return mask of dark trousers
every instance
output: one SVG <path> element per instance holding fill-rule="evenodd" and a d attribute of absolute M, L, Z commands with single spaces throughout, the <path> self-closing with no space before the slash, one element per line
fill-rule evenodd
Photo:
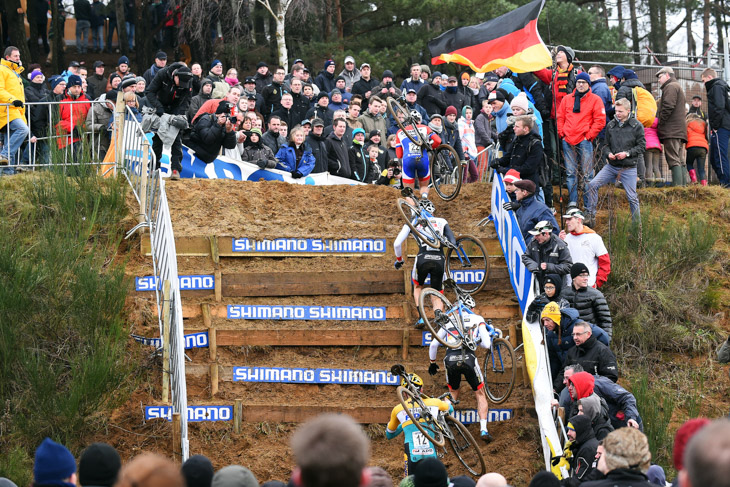
<path fill-rule="evenodd" d="M 180 131 L 172 144 L 170 161 L 171 165 L 171 170 L 177 170 L 178 172 L 182 171 L 182 165 L 181 163 L 183 155 L 182 150 L 182 139 Z M 155 169 L 159 169 L 163 148 L 163 142 L 156 132 L 153 138 L 153 151 L 156 157 L 156 165 Z"/>

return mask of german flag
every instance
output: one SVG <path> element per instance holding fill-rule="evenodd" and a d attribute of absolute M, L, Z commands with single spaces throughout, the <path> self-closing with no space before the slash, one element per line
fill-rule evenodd
<path fill-rule="evenodd" d="M 537 28 L 537 20 L 544 4 L 544 0 L 535 0 L 527 4 L 499 17 L 477 25 L 451 29 L 428 43 L 433 65 L 451 62 L 469 66 L 476 72 L 486 72 L 505 65 L 514 72 L 530 72 L 539 70 L 551 65 L 552 61 L 550 54 L 539 35 Z"/>

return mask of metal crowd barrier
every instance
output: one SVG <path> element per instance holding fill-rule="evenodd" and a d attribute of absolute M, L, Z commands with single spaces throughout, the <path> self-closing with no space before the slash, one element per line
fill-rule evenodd
<path fill-rule="evenodd" d="M 491 171 L 488 164 L 496 157 L 496 148 L 495 144 L 491 144 L 486 147 L 478 147 L 478 152 L 476 158 L 477 168 L 480 182 L 487 182 L 491 180 Z"/>

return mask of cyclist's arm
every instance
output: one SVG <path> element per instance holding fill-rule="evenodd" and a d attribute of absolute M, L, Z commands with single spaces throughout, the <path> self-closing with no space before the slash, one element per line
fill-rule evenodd
<path fill-rule="evenodd" d="M 443 233 L 444 237 L 453 245 L 455 246 L 456 244 L 456 239 L 453 232 L 448 224 L 446 224 L 444 228 Z"/>
<path fill-rule="evenodd" d="M 386 438 L 389 440 L 394 438 L 398 436 L 403 432 L 402 427 L 400 424 L 396 427 L 395 431 L 390 431 L 390 429 L 386 429 Z"/>
<path fill-rule="evenodd" d="M 487 349 L 491 347 L 491 341 L 488 329 L 487 330 L 486 325 L 483 321 L 478 328 L 478 336 L 479 338 L 478 343 L 479 347 Z"/>
<path fill-rule="evenodd" d="M 441 145 L 442 141 L 439 135 L 435 133 L 432 132 L 430 135 L 431 141 L 431 147 L 434 149 L 440 145 Z"/>
<path fill-rule="evenodd" d="M 399 420 L 397 415 L 399 407 L 397 405 L 391 412 L 390 420 L 386 428 L 386 438 L 391 439 L 399 435 L 402 431 L 402 427 Z"/>
<path fill-rule="evenodd" d="M 429 358 L 431 362 L 435 362 L 437 355 L 438 348 L 440 344 L 437 340 L 432 338 L 431 343 L 429 347 Z M 444 339 L 446 338 L 446 331 L 442 327 L 438 332 L 439 338 Z"/>
<path fill-rule="evenodd" d="M 397 260 L 402 260 L 402 246 L 405 241 L 410 233 L 410 229 L 407 225 L 403 225 L 402 229 L 394 242 L 394 250 Z"/>

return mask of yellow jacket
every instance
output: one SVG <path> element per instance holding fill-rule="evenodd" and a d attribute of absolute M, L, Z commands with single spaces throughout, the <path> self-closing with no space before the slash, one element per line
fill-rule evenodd
<path fill-rule="evenodd" d="M 24 87 L 20 74 L 25 69 L 21 66 L 18 66 L 3 58 L 0 62 L 0 104 L 9 104 L 16 100 L 20 100 L 25 103 Z M 0 130 L 10 121 L 17 119 L 25 120 L 25 107 L 12 107 L 0 106 Z M 8 107 L 10 111 L 8 117 Z"/>

